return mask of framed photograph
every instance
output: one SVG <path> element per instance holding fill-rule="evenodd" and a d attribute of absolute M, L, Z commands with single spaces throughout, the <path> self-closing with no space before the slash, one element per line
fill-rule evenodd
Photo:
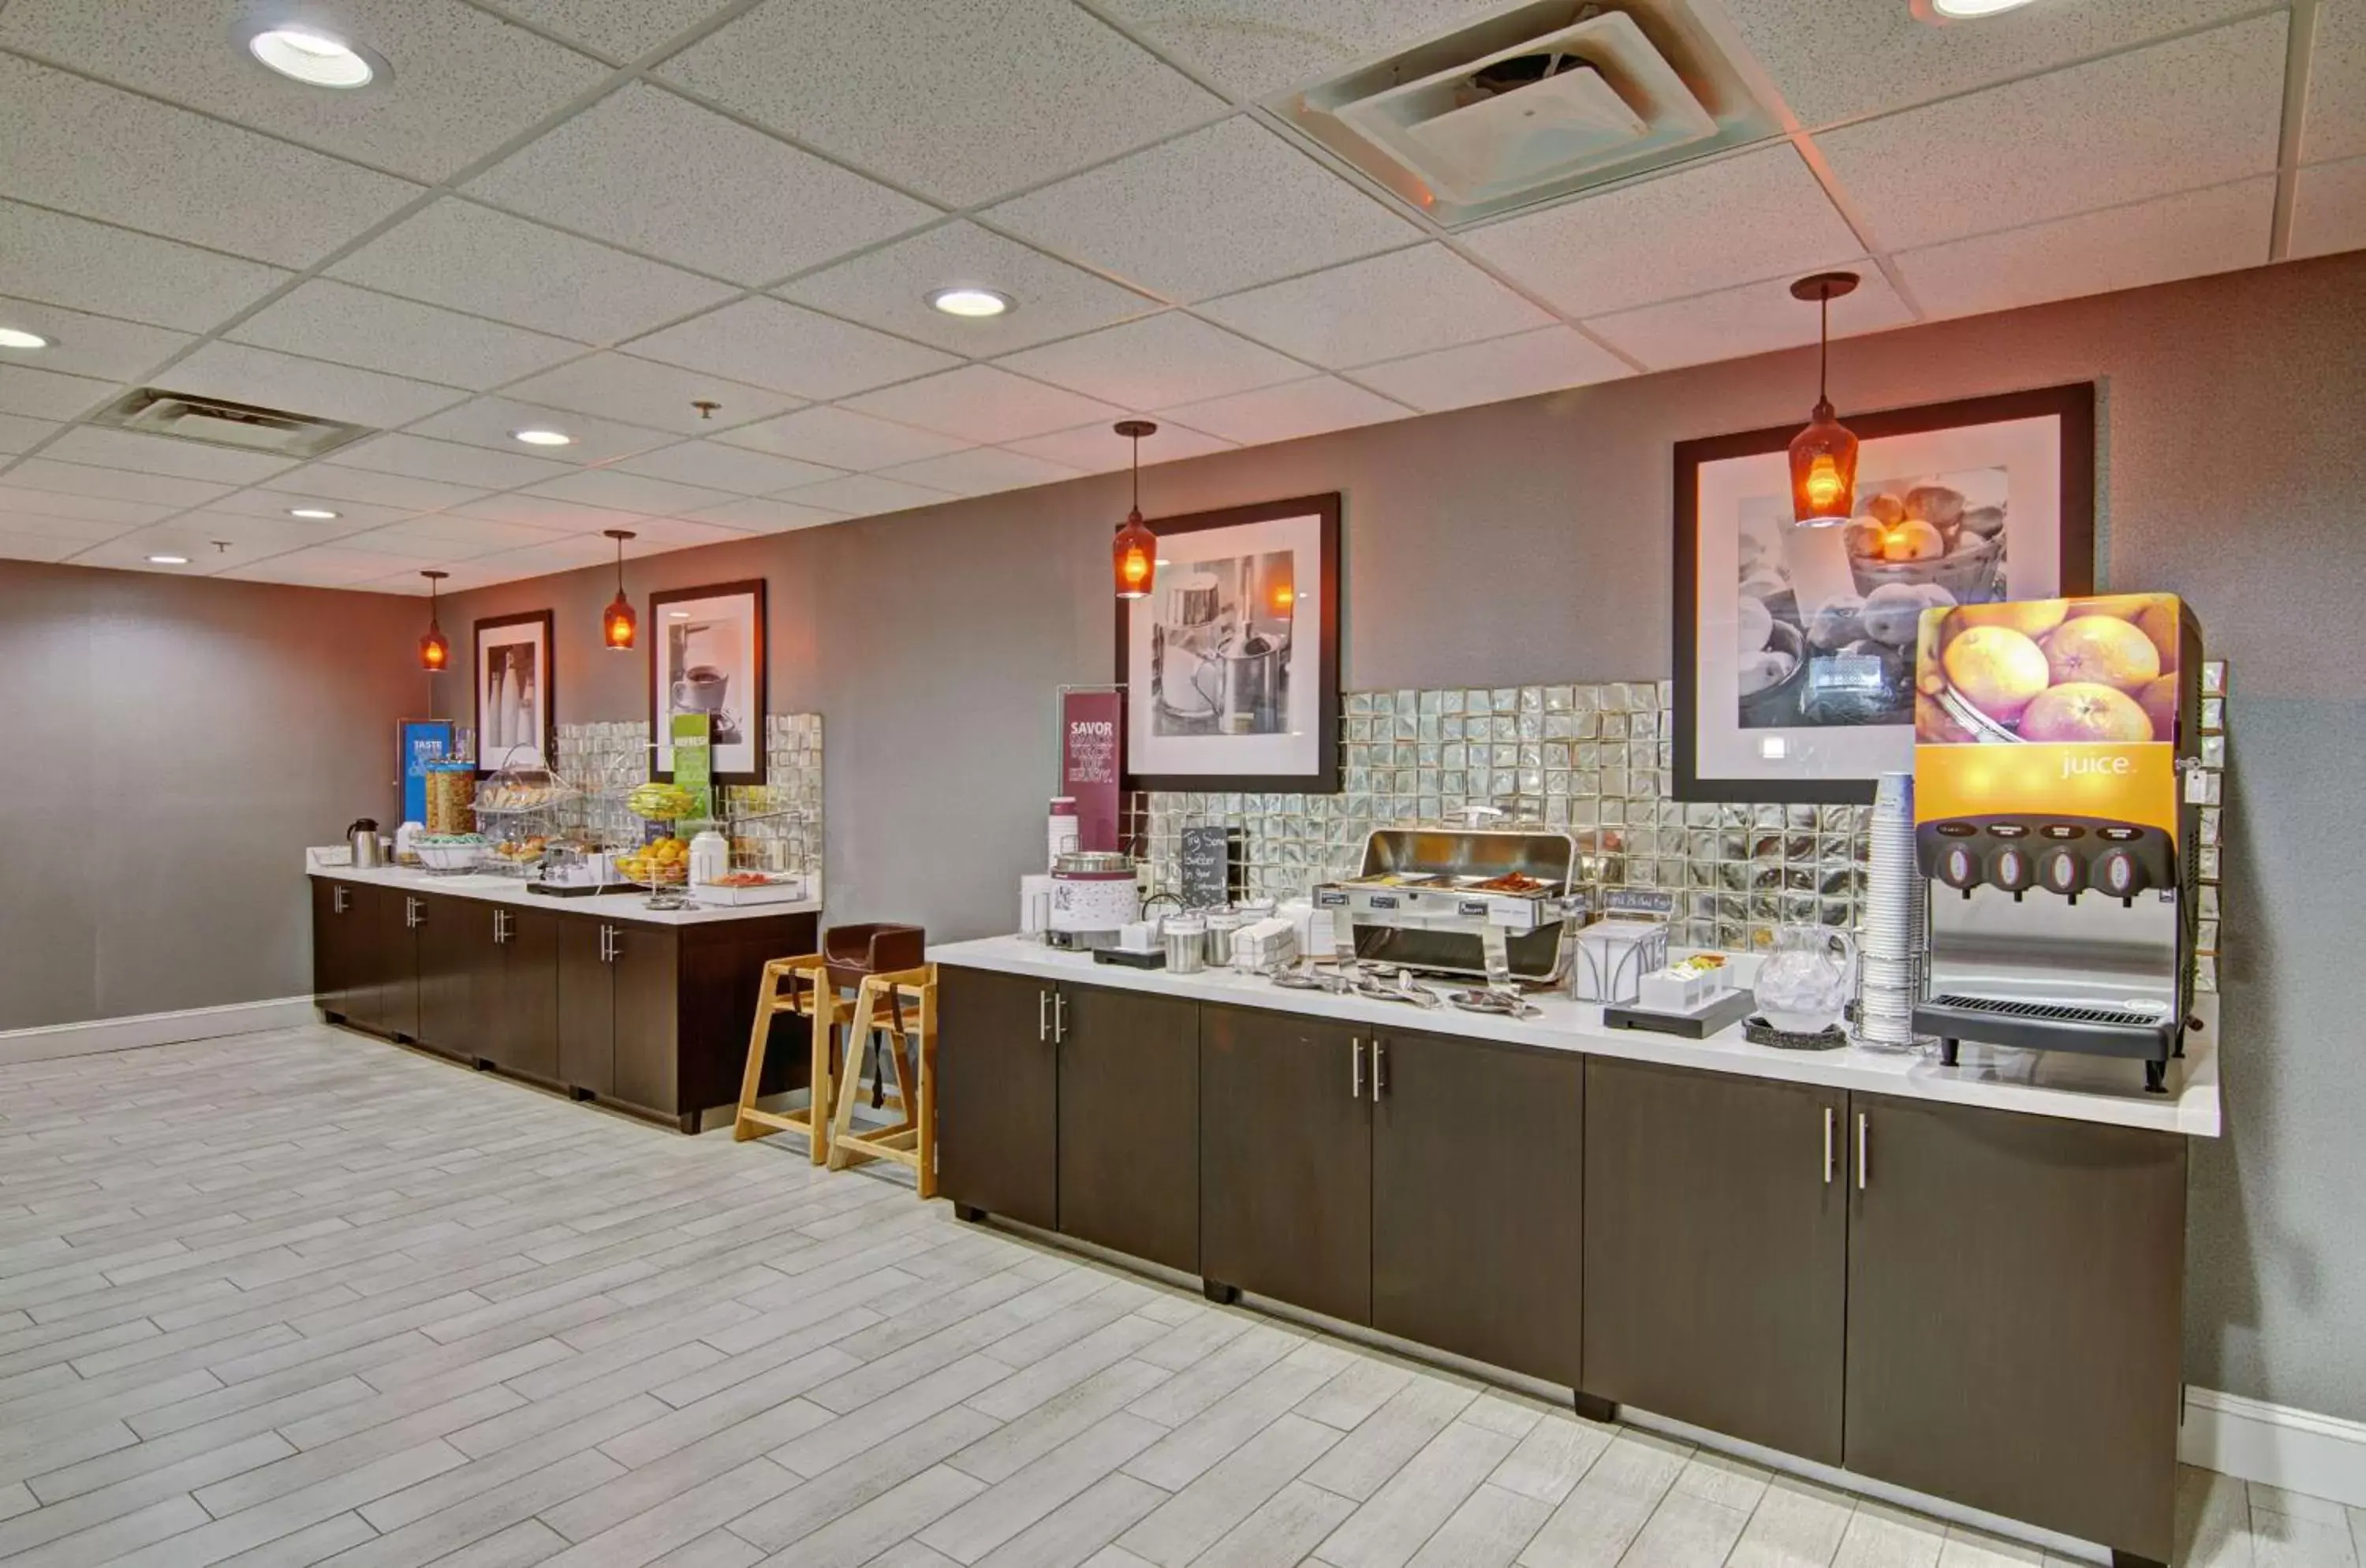
<path fill-rule="evenodd" d="M 1845 525 L 1805 529 L 1793 523 L 1786 450 L 1797 424 L 1677 444 L 1675 450 L 1673 796 L 1690 801 L 1870 803 L 1879 773 L 1912 767 L 1916 629 L 1925 608 L 2086 593 L 2092 591 L 2095 449 L 2093 385 L 2083 383 L 1843 418 L 1861 441 L 1853 520 Z"/>
<path fill-rule="evenodd" d="M 1161 544 L 1152 595 L 1117 603 L 1117 679 L 1126 693 L 1125 772 L 1133 789 L 1335 793 L 1339 788 L 1339 496 L 1336 492 L 1148 522 Z"/>
<path fill-rule="evenodd" d="M 704 714 L 713 720 L 712 783 L 716 785 L 760 785 L 766 782 L 765 717 L 767 711 L 765 581 L 754 580 L 706 587 L 668 591 L 651 595 L 648 618 L 651 733 L 657 743 L 655 777 L 672 781 L 671 720 L 675 715 Z"/>
<path fill-rule="evenodd" d="M 479 620 L 474 622 L 473 696 L 474 761 L 480 778 L 503 766 L 552 767 L 556 762 L 555 675 L 551 657 L 554 614 L 545 610 Z"/>

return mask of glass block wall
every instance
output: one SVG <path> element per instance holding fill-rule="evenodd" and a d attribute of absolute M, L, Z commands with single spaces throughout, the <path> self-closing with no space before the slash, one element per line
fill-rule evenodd
<path fill-rule="evenodd" d="M 762 869 L 820 876 L 823 865 L 822 767 L 822 718 L 817 713 L 767 716 L 767 785 L 727 787 L 724 805 L 737 822 L 733 836 Z M 636 837 L 645 825 L 623 808 L 621 792 L 648 778 L 652 753 L 649 727 L 645 721 L 609 721 L 558 726 L 558 772 L 568 782 L 593 795 L 597 825 L 604 831 Z"/>

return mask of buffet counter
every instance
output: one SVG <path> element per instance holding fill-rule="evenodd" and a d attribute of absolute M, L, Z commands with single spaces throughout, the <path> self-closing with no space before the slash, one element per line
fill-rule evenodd
<path fill-rule="evenodd" d="M 554 908 L 605 919 L 619 919 L 662 926 L 680 926 L 783 915 L 817 914 L 822 906 L 819 899 L 736 905 L 709 904 L 678 910 L 655 910 L 646 908 L 648 893 L 638 889 L 603 895 L 558 897 L 532 893 L 523 878 L 489 874 L 443 874 L 400 867 L 359 870 L 325 862 L 324 855 L 346 853 L 343 851 L 308 852 L 308 875 L 524 908 Z"/>

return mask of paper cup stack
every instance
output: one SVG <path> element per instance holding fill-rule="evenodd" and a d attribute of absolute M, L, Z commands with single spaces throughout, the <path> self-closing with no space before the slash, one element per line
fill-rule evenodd
<path fill-rule="evenodd" d="M 1917 865 L 1911 775 L 1901 772 L 1881 774 L 1871 820 L 1869 880 L 1860 945 L 1861 971 L 1857 1043 L 1876 1049 L 1910 1050 L 1920 1043 L 1913 1030 L 1913 1008 L 1921 993 L 1925 949 L 1927 885 Z"/>

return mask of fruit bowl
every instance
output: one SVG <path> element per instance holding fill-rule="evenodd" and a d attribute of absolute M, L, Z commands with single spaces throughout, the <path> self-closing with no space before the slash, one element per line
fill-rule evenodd
<path fill-rule="evenodd" d="M 1998 585 L 1999 565 L 2004 551 L 2004 536 L 1984 538 L 1966 531 L 1952 552 L 1933 558 L 1893 560 L 1852 554 L 1850 563 L 1858 592 L 1865 596 L 1887 583 L 1934 584 L 1945 589 L 1958 602 L 1987 599 Z"/>
<path fill-rule="evenodd" d="M 422 865 L 431 871 L 451 873 L 471 870 L 480 863 L 485 851 L 484 840 L 474 835 L 442 836 L 422 835 L 414 840 L 414 849 Z"/>

